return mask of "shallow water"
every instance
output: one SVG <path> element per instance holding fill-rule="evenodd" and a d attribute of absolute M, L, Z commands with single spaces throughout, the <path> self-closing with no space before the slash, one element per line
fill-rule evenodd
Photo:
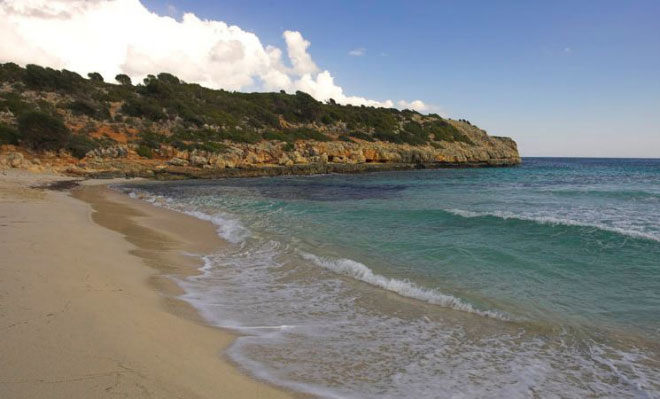
<path fill-rule="evenodd" d="M 431 398 L 470 397 L 655 398 L 660 396 L 660 160 L 562 159 L 526 159 L 521 167 L 490 169 L 451 169 L 367 174 L 221 180 L 130 185 L 122 188 L 133 195 L 216 223 L 219 234 L 232 243 L 228 251 L 206 255 L 202 274 L 181 281 L 185 296 L 212 323 L 244 332 L 228 353 L 240 365 L 257 376 L 294 389 L 326 397 L 408 397 Z"/>

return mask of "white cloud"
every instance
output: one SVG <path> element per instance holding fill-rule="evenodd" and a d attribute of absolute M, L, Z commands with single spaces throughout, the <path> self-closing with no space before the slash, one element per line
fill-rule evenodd
<path fill-rule="evenodd" d="M 299 75 L 303 75 L 313 73 L 318 71 L 318 68 L 307 51 L 307 49 L 311 43 L 303 38 L 300 32 L 294 31 L 284 31 L 283 36 L 287 45 L 287 53 L 293 67 L 294 72 Z"/>
<path fill-rule="evenodd" d="M 349 55 L 354 56 L 362 56 L 366 54 L 366 49 L 364 48 L 357 48 L 348 52 Z"/>
<path fill-rule="evenodd" d="M 425 112 L 430 110 L 429 106 L 423 102 L 419 100 L 413 100 L 415 101 L 408 102 L 404 100 L 401 100 L 397 102 L 398 107 L 402 109 L 411 109 L 416 110 L 421 112 Z"/>
<path fill-rule="evenodd" d="M 379 101 L 344 94 L 343 88 L 335 83 L 331 73 L 318 67 L 308 51 L 310 44 L 298 31 L 285 31 L 283 35 L 288 60 L 284 60 L 282 50 L 272 46 L 264 46 L 256 35 L 220 21 L 202 19 L 191 13 L 184 13 L 180 20 L 150 12 L 137 0 L 0 0 L 0 62 L 15 62 L 22 65 L 31 63 L 76 71 L 83 74 L 94 71 L 99 72 L 110 82 L 116 74 L 125 73 L 138 82 L 147 75 L 164 71 L 169 72 L 188 82 L 196 82 L 208 87 L 235 90 L 243 89 L 305 91 L 322 102 L 331 98 L 340 103 L 358 105 L 392 107 L 396 104 L 391 100 Z M 399 107 L 426 111 L 430 108 L 420 100 L 403 101 L 396 102 Z"/>

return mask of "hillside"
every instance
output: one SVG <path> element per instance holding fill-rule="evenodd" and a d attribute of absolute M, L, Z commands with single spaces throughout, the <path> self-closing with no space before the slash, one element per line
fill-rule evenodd
<path fill-rule="evenodd" d="M 89 73 L 88 80 L 73 72 L 30 65 L 24 68 L 10 62 L 0 66 L 0 165 L 87 175 L 113 174 L 208 177 L 262 175 L 294 173 L 355 172 L 364 170 L 451 166 L 496 166 L 518 164 L 520 160 L 515 142 L 508 138 L 490 136 L 467 121 L 446 119 L 434 114 L 424 115 L 414 111 L 337 104 L 331 99 L 323 104 L 305 93 L 243 93 L 209 89 L 196 84 L 185 83 L 167 72 L 149 76 L 139 84 L 134 84 L 126 74 L 115 77 L 117 84 L 106 83 L 99 73 Z"/>

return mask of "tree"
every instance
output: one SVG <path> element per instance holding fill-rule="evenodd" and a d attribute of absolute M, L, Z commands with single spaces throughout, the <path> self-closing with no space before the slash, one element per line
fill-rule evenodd
<path fill-rule="evenodd" d="M 28 146 L 38 150 L 56 150 L 65 147 L 69 140 L 70 132 L 61 119 L 51 115 L 38 111 L 31 111 L 23 114 L 18 121 L 18 127 L 24 143 Z"/>
<path fill-rule="evenodd" d="M 103 82 L 104 80 L 101 74 L 97 72 L 92 72 L 87 74 L 90 80 L 97 82 Z"/>
<path fill-rule="evenodd" d="M 121 84 L 127 86 L 131 86 L 132 84 L 131 78 L 128 75 L 124 74 L 119 74 L 115 76 L 115 80 L 119 82 Z"/>
<path fill-rule="evenodd" d="M 173 84 L 180 84 L 181 82 L 179 78 L 169 73 L 163 72 L 158 74 L 158 80 L 166 83 Z"/>

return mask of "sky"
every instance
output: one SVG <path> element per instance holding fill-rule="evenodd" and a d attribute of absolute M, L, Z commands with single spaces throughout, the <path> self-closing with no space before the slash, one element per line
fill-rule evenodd
<path fill-rule="evenodd" d="M 458 119 L 465 118 L 494 135 L 514 137 L 523 156 L 660 157 L 660 0 L 600 1 L 458 1 L 301 1 L 67 0 L 0 0 L 0 38 L 0 61 L 49 65 L 81 72 L 100 71 L 109 82 L 116 73 L 126 73 L 137 79 L 154 72 L 169 71 L 189 82 L 239 91 L 304 90 L 323 102 L 329 98 L 345 103 L 416 109 Z"/>

